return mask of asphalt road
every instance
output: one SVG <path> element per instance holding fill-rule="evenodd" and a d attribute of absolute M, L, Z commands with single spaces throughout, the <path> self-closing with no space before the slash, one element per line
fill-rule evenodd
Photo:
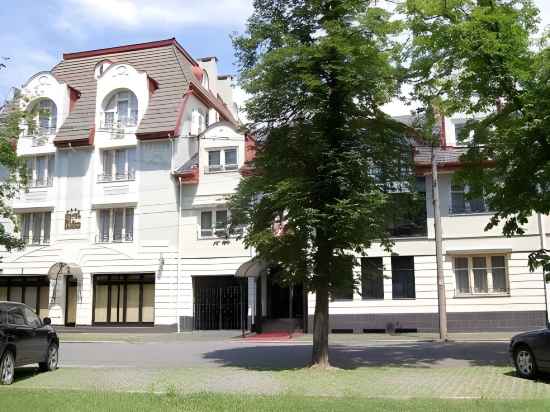
<path fill-rule="evenodd" d="M 221 367 L 228 366 L 256 370 L 279 370 L 297 368 L 307 365 L 311 355 L 311 344 L 297 342 L 288 344 L 243 342 L 230 340 L 217 341 L 160 342 L 136 343 L 101 342 L 93 343 L 62 343 L 60 349 L 60 367 L 111 367 L 170 368 L 205 367 Z M 434 367 L 497 366 L 510 365 L 508 354 L 508 344 L 503 342 L 457 342 L 444 344 L 429 342 L 403 343 L 387 343 L 377 342 L 358 345 L 331 345 L 330 352 L 331 362 L 334 366 L 350 369 L 371 365 L 384 366 Z"/>

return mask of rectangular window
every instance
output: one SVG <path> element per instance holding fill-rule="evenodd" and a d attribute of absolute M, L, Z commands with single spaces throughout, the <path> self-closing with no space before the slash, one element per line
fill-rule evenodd
<path fill-rule="evenodd" d="M 338 276 L 338 283 L 331 293 L 332 300 L 353 300 L 354 290 L 353 263 L 353 261 L 350 257 L 344 256 L 339 259 L 341 273 Z"/>
<path fill-rule="evenodd" d="M 362 299 L 384 299 L 383 278 L 383 265 L 382 258 L 361 258 L 361 279 Z"/>
<path fill-rule="evenodd" d="M 123 148 L 125 149 L 104 150 L 101 152 L 102 172 L 98 177 L 98 182 L 126 181 L 135 179 L 135 167 L 136 169 L 135 161 L 136 157 L 135 148 Z"/>
<path fill-rule="evenodd" d="M 128 242 L 133 241 L 134 217 L 134 208 L 115 208 L 113 209 L 102 209 L 98 210 L 98 235 L 96 238 L 98 243 L 106 243 L 111 241 L 116 242 Z"/>
<path fill-rule="evenodd" d="M 467 186 L 453 184 L 451 187 L 451 213 L 456 214 L 476 213 L 480 213 L 487 212 L 488 208 L 484 199 L 482 198 L 469 198 L 468 196 L 469 190 Z"/>
<path fill-rule="evenodd" d="M 235 149 L 228 149 L 224 151 L 225 169 L 226 170 L 234 170 L 238 168 L 237 161 L 237 150 Z"/>
<path fill-rule="evenodd" d="M 26 171 L 27 175 L 27 185 L 32 188 L 39 187 L 52 187 L 53 182 L 55 159 L 54 155 L 43 155 L 39 156 L 34 156 L 25 158 Z"/>
<path fill-rule="evenodd" d="M 210 173 L 226 171 L 233 171 L 238 169 L 238 163 L 237 148 L 226 148 L 228 149 L 210 150 L 208 152 L 208 165 L 205 172 Z"/>
<path fill-rule="evenodd" d="M 35 212 L 31 213 L 25 213 L 20 215 L 21 237 L 25 242 L 27 244 L 40 245 L 45 244 L 49 244 L 50 240 L 51 222 L 51 212 Z"/>
<path fill-rule="evenodd" d="M 200 218 L 200 237 L 204 238 L 217 237 L 224 237 L 230 234 L 242 234 L 242 229 L 238 228 L 229 234 L 230 212 L 226 209 L 219 209 L 217 210 L 207 210 L 201 211 Z"/>
<path fill-rule="evenodd" d="M 411 256 L 391 256 L 392 268 L 392 295 L 393 299 L 413 299 L 416 297 L 415 292 L 414 258 Z"/>
<path fill-rule="evenodd" d="M 455 295 L 460 296 L 482 294 L 480 295 L 493 294 L 506 294 L 509 292 L 506 268 L 505 255 L 496 255 L 494 256 L 466 256 L 454 258 L 454 269 L 456 285 L 456 290 Z"/>

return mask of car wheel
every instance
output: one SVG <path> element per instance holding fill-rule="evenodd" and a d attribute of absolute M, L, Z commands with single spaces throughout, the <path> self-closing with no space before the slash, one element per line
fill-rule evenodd
<path fill-rule="evenodd" d="M 526 346 L 521 346 L 515 350 L 514 358 L 515 364 L 518 375 L 522 377 L 531 379 L 536 376 L 537 370 L 535 359 L 530 349 Z"/>
<path fill-rule="evenodd" d="M 4 385 L 8 385 L 12 384 L 14 380 L 15 370 L 15 361 L 13 353 L 9 350 L 7 350 L 2 357 L 0 361 L 0 384 Z"/>
<path fill-rule="evenodd" d="M 46 372 L 51 371 L 57 369 L 58 363 L 58 346 L 54 344 L 53 344 L 49 346 L 47 354 L 47 358 L 45 362 L 43 362 L 39 363 L 39 367 L 40 371 Z"/>

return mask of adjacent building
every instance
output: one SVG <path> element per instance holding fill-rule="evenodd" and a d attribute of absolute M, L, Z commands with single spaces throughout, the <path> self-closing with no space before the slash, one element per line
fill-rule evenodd
<path fill-rule="evenodd" d="M 20 219 L 19 232 L 28 245 L 23 251 L 3 252 L 0 279 L 0 300 L 24 301 L 59 326 L 132 326 L 192 329 L 286 329 L 292 325 L 311 329 L 315 298 L 300 287 L 281 287 L 253 259 L 254 251 L 245 248 L 235 232 L 226 232 L 230 214 L 226 204 L 254 153 L 254 139 L 241 130 L 232 93 L 232 76 L 218 74 L 216 57 L 195 59 L 174 39 L 67 54 L 51 71 L 37 73 L 23 86 L 24 110 L 39 107 L 34 132 L 25 131 L 18 141 L 17 154 L 26 160 L 30 184 L 12 203 Z M 449 327 L 450 331 L 515 330 L 543 326 L 546 321 L 545 289 L 542 272 L 529 272 L 526 257 L 545 240 L 549 217 L 533 217 L 527 225 L 525 237 L 504 238 L 498 228 L 485 233 L 484 228 L 491 214 L 483 199 L 467 199 L 468 188 L 454 185 L 452 179 L 462 149 L 456 145 L 455 135 L 466 120 L 444 119 L 444 138 L 440 152 L 440 190 Z M 430 153 L 418 146 L 415 153 L 419 189 L 425 193 L 425 206 L 419 214 L 394 227 L 395 247 L 392 255 L 375 246 L 348 275 L 362 280 L 360 291 L 344 290 L 333 296 L 330 306 L 330 327 L 334 332 L 437 331 L 437 287 L 431 189 Z"/>

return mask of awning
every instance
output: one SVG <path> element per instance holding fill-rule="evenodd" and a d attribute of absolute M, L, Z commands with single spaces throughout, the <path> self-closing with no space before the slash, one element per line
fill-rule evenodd
<path fill-rule="evenodd" d="M 237 270 L 235 274 L 236 277 L 244 278 L 248 278 L 252 277 L 253 278 L 258 277 L 268 268 L 268 264 L 262 259 L 255 257 L 250 260 L 242 264 Z"/>

